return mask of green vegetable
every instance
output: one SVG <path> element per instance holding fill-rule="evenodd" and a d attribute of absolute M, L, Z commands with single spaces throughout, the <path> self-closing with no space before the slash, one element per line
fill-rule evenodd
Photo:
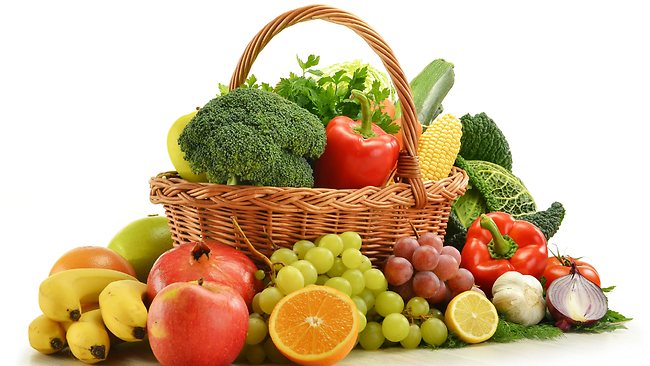
<path fill-rule="evenodd" d="M 198 174 L 205 172 L 210 182 L 222 184 L 243 184 L 288 187 L 313 187 L 313 173 L 309 160 L 318 158 L 324 150 L 326 140 L 325 131 L 322 123 L 308 111 L 272 92 L 251 88 L 238 88 L 208 102 L 186 126 L 179 138 L 179 144 L 193 171 Z"/>
<path fill-rule="evenodd" d="M 501 166 L 487 161 L 467 160 L 460 156 L 456 159 L 456 164 L 467 172 L 471 185 L 468 191 L 475 190 L 479 193 L 474 192 L 466 193 L 454 204 L 453 209 L 463 225 L 467 228 L 482 212 L 483 207 L 489 212 L 505 212 L 519 218 L 536 212 L 536 205 L 534 199 L 521 180 Z M 484 206 L 481 200 L 485 202 Z"/>
<path fill-rule="evenodd" d="M 487 212 L 484 201 L 477 190 L 470 190 L 466 194 L 458 198 L 448 219 L 447 227 L 444 244 L 449 245 L 461 250 L 466 241 L 467 228 L 462 223 L 458 215 L 462 216 L 464 221 L 469 220 L 468 217 L 477 212 Z M 522 216 L 519 219 L 530 222 L 537 226 L 543 233 L 547 241 L 557 233 L 565 215 L 565 207 L 559 202 L 553 202 L 550 207 L 545 210 Z"/>
<path fill-rule="evenodd" d="M 465 160 L 480 160 L 495 163 L 510 171 L 512 170 L 512 157 L 508 142 L 502 132 L 493 120 L 484 113 L 480 113 L 473 116 L 466 114 L 460 118 L 462 126 L 461 148 L 459 153 Z"/>
<path fill-rule="evenodd" d="M 309 55 L 306 61 L 297 58 L 302 74 L 290 73 L 289 77 L 281 78 L 279 82 L 273 89 L 275 93 L 299 105 L 318 117 L 324 125 L 337 116 L 347 116 L 354 120 L 361 120 L 361 105 L 351 99 L 352 90 L 361 90 L 371 103 L 378 105 L 391 95 L 392 89 L 385 86 L 388 78 L 379 71 L 373 68 L 368 64 L 357 62 L 334 65 L 327 68 L 327 73 L 315 68 L 321 60 L 319 56 Z M 391 117 L 378 108 L 373 111 L 370 120 L 391 135 L 399 131 L 399 126 L 392 121 Z M 263 88 L 269 84 L 262 84 L 258 86 Z"/>
<path fill-rule="evenodd" d="M 534 200 L 519 178 L 515 177 L 511 172 L 512 166 L 512 155 L 506 138 L 494 121 L 484 113 L 473 115 L 467 114 L 461 117 L 462 128 L 461 147 L 455 165 L 462 168 L 468 173 L 470 180 L 467 192 L 456 200 L 450 213 L 445 244 L 453 246 L 461 250 L 465 243 L 467 227 L 482 213 L 497 211 L 505 211 L 520 219 L 528 221 L 539 227 L 548 241 L 558 230 L 564 217 L 565 210 L 561 203 L 555 201 L 547 210 L 536 212 Z"/>
<path fill-rule="evenodd" d="M 574 330 L 575 332 L 584 333 L 602 333 L 612 331 L 619 329 L 626 329 L 625 323 L 632 320 L 632 318 L 629 318 L 614 310 L 608 309 L 604 317 L 596 323 L 588 325 L 577 325 Z"/>
<path fill-rule="evenodd" d="M 474 188 L 472 184 L 469 182 L 466 192 L 455 201 L 452 212 L 455 220 L 457 220 L 460 225 L 459 231 L 462 229 L 466 230 L 469 226 L 480 214 L 490 212 L 487 207 L 485 199 L 479 190 Z"/>
<path fill-rule="evenodd" d="M 526 326 L 507 321 L 501 316 L 495 333 L 487 342 L 506 343 L 514 342 L 526 339 L 537 340 L 550 340 L 564 337 L 565 333 L 559 328 L 555 326 L 547 320 L 535 325 Z M 625 322 L 633 320 L 613 310 L 609 309 L 604 317 L 596 323 L 586 326 L 577 326 L 569 332 L 576 333 L 600 333 L 613 331 L 619 329 L 626 329 Z M 436 348 L 460 348 L 470 345 L 460 340 L 455 334 L 450 333 L 445 343 Z"/>
<path fill-rule="evenodd" d="M 548 241 L 559 229 L 565 214 L 565 209 L 561 203 L 557 202 L 553 202 L 549 208 L 543 211 L 539 211 L 532 214 L 525 215 L 519 218 L 528 221 L 534 224 L 541 230 Z"/>
<path fill-rule="evenodd" d="M 461 251 L 466 241 L 467 228 L 464 226 L 454 211 L 452 210 L 449 215 L 448 218 L 447 226 L 444 238 L 444 245 L 452 246 Z M 458 208 L 462 209 L 464 205 L 459 204 Z M 464 196 L 460 196 L 456 202 L 457 202 Z M 468 192 L 464 193 L 467 194 Z"/>
<path fill-rule="evenodd" d="M 552 324 L 543 322 L 532 326 L 526 326 L 507 321 L 500 316 L 496 332 L 487 342 L 506 343 L 514 342 L 526 339 L 539 340 L 549 340 L 559 338 L 564 336 L 564 332 Z M 438 348 L 460 348 L 470 345 L 460 340 L 455 334 L 450 333 L 446 342 Z"/>
<path fill-rule="evenodd" d="M 543 340 L 547 340 L 559 338 L 564 336 L 564 333 L 560 329 L 549 323 L 542 323 L 530 326 L 526 326 L 507 321 L 501 318 L 500 319 L 496 332 L 490 340 L 491 342 L 506 343 L 526 339 Z"/>
<path fill-rule="evenodd" d="M 365 79 L 363 92 L 367 92 L 371 90 L 375 81 L 379 83 L 378 86 L 380 90 L 389 90 L 389 97 L 394 100 L 396 93 L 387 74 L 371 65 L 363 62 L 362 60 L 354 60 L 334 64 L 321 69 L 321 78 L 334 77 L 335 74 L 345 70 L 347 76 L 351 78 L 353 77 L 355 71 L 365 67 L 367 71 Z M 341 82 L 338 86 L 345 86 L 345 82 Z M 324 87 L 329 86 L 328 82 L 323 84 Z"/>
<path fill-rule="evenodd" d="M 442 110 L 441 103 L 452 87 L 454 83 L 454 65 L 442 59 L 436 59 L 426 66 L 410 83 L 414 102 L 420 123 L 425 126 L 429 125 Z"/>

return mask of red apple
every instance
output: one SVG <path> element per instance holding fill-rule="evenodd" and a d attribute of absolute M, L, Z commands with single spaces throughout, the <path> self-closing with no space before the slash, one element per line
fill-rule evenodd
<path fill-rule="evenodd" d="M 180 282 L 195 281 L 202 277 L 205 281 L 210 281 L 229 286 L 240 294 L 250 309 L 252 304 L 252 297 L 261 289 L 262 283 L 254 277 L 257 268 L 251 259 L 244 253 L 230 246 L 212 241 L 205 241 L 193 243 L 185 243 L 167 251 L 158 258 L 151 269 L 147 280 L 149 301 L 152 301 L 158 292 L 171 283 Z"/>
<path fill-rule="evenodd" d="M 177 282 L 166 287 L 159 292 L 150 305 L 147 324 L 149 342 L 155 357 L 164 366 L 211 366 L 230 365 L 243 349 L 248 328 L 249 313 L 246 304 L 239 294 L 230 287 L 206 281 L 196 282 Z"/>

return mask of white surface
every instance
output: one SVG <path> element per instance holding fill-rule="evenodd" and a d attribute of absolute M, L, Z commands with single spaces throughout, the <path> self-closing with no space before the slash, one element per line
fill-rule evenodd
<path fill-rule="evenodd" d="M 392 47 L 410 80 L 431 60 L 441 57 L 456 63 L 456 84 L 444 102 L 445 110 L 459 115 L 484 111 L 496 120 L 512 145 L 515 172 L 526 184 L 542 209 L 556 200 L 564 204 L 568 212 L 560 231 L 550 243 L 573 255 L 584 257 L 599 269 L 604 286 L 617 285 L 610 297 L 610 307 L 634 318 L 627 330 L 601 335 L 570 335 L 556 342 L 526 342 L 503 345 L 488 344 L 459 350 L 383 352 L 354 352 L 344 364 L 407 364 L 434 363 L 495 365 L 542 364 L 572 360 L 577 364 L 616 362 L 633 363 L 648 344 L 647 267 L 649 239 L 645 231 L 649 199 L 642 175 L 646 170 L 649 84 L 647 41 L 650 27 L 643 2 L 617 1 L 616 5 L 593 1 L 495 2 L 435 2 L 333 1 L 327 2 L 357 14 L 377 30 Z M 148 201 L 148 178 L 170 168 L 165 145 L 167 131 L 175 119 L 209 100 L 217 91 L 217 82 L 227 83 L 247 41 L 274 16 L 310 1 L 183 1 L 25 1 L 0 4 L 0 115 L 2 119 L 0 224 L 4 264 L 0 266 L 6 291 L 0 305 L 5 318 L 1 360 L 3 364 L 32 365 L 61 364 L 62 359 L 39 356 L 27 346 L 27 323 L 38 314 L 37 289 L 55 259 L 67 250 L 84 244 L 105 245 L 124 224 L 151 213 L 163 212 Z M 272 41 L 256 62 L 253 72 L 261 79 L 271 81 L 297 67 L 295 55 L 321 54 L 323 64 L 359 58 L 378 65 L 378 59 L 353 33 L 342 27 L 322 22 L 310 22 L 290 28 Z M 107 364 L 127 364 L 119 355 L 132 361 L 154 362 L 146 353 L 117 352 Z"/>

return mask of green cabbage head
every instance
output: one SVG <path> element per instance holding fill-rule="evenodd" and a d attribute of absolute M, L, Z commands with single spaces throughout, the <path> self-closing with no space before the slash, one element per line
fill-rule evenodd
<path fill-rule="evenodd" d="M 452 209 L 462 224 L 467 228 L 480 214 L 490 212 L 506 212 L 518 218 L 535 213 L 537 209 L 534 199 L 521 180 L 502 166 L 490 162 L 478 160 L 464 160 L 460 155 L 457 159 L 456 164 L 467 172 L 470 178 L 470 182 L 467 192 L 455 202 Z"/>

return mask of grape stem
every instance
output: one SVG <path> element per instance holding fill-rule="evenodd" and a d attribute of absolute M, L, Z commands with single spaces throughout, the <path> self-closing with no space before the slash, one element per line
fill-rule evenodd
<path fill-rule="evenodd" d="M 419 239 L 420 236 L 416 228 L 413 223 L 409 221 L 409 225 L 410 225 L 413 231 L 417 241 L 418 238 Z"/>
<path fill-rule="evenodd" d="M 271 247 L 271 250 L 274 251 L 278 249 L 278 247 L 274 242 L 271 236 L 272 235 L 269 235 L 266 229 L 266 227 L 262 227 L 263 233 L 269 242 Z"/>
<path fill-rule="evenodd" d="M 264 261 L 265 264 L 270 268 L 271 276 L 271 280 L 274 284 L 276 275 L 274 266 L 270 259 L 262 253 L 257 250 L 252 244 L 246 236 L 244 232 L 238 223 L 236 216 L 231 216 L 231 220 L 234 226 L 239 232 L 242 236 L 247 246 L 252 253 Z"/>

